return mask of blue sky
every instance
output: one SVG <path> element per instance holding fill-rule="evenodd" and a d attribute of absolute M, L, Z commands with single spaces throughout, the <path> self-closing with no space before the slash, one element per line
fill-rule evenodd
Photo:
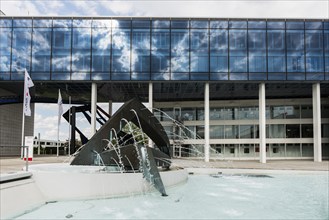
<path fill-rule="evenodd" d="M 186 0 L 181 1 L 177 0 L 146 0 L 142 1 L 134 0 L 117 1 L 99 0 L 0 0 L 0 9 L 8 16 L 143 16 L 166 17 L 219 17 L 224 18 L 228 17 L 232 18 L 236 17 L 245 18 L 329 18 L 329 0 L 225 0 L 215 0 L 211 1 L 205 0 L 201 1 L 193 0 L 192 1 Z M 53 140 L 57 138 L 57 104 L 35 104 L 35 125 L 34 136 L 41 132 L 41 138 Z M 68 123 L 62 118 L 60 130 L 60 140 L 68 139 Z M 77 121 L 84 132 L 89 136 L 90 131 L 90 127 L 85 119 L 79 116 Z M 101 107 L 108 110 L 108 104 L 102 102 Z M 68 105 L 64 105 L 64 112 L 68 109 Z M 114 110 L 120 106 L 114 104 Z"/>

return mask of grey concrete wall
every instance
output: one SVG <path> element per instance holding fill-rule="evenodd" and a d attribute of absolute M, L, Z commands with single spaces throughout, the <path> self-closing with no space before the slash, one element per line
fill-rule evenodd
<path fill-rule="evenodd" d="M 0 105 L 0 157 L 7 156 L 20 156 L 21 137 L 22 131 L 22 112 L 23 108 L 22 103 L 18 104 L 14 104 Z M 31 116 L 25 116 L 25 136 L 33 136 L 34 126 L 34 103 L 31 103 Z"/>

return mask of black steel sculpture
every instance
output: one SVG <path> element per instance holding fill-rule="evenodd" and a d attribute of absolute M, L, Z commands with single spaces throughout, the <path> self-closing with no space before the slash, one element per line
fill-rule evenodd
<path fill-rule="evenodd" d="M 90 124 L 91 122 L 91 118 L 87 112 L 91 113 L 91 106 L 89 105 L 85 105 L 81 106 L 73 106 L 62 115 L 71 126 L 71 132 L 70 130 L 71 135 L 70 146 L 71 146 L 69 154 L 74 154 L 76 146 L 75 139 L 75 133 L 77 132 L 80 136 L 80 137 L 82 144 L 86 144 L 89 141 L 87 137 L 77 128 L 76 123 L 76 113 L 82 113 L 88 121 Z M 98 118 L 96 118 L 97 122 L 101 125 L 104 125 L 106 122 L 110 117 L 103 109 L 98 106 L 96 108 L 96 113 L 98 116 Z"/>
<path fill-rule="evenodd" d="M 170 153 L 169 140 L 165 131 L 161 124 L 157 119 L 142 103 L 135 99 L 132 99 L 124 104 L 91 138 L 76 154 L 75 158 L 72 160 L 71 165 L 99 165 L 100 160 L 105 165 L 116 165 L 120 166 L 127 171 L 133 171 L 138 170 L 142 172 L 145 179 L 155 186 L 155 187 L 163 196 L 167 195 L 158 170 L 158 166 L 168 169 L 171 163 L 170 158 Z M 151 148 L 142 143 L 138 143 L 133 135 L 123 132 L 122 129 L 127 122 L 132 122 L 144 132 L 155 144 L 156 148 Z M 118 139 L 114 140 L 118 143 L 112 143 L 113 139 L 113 134 Z"/>

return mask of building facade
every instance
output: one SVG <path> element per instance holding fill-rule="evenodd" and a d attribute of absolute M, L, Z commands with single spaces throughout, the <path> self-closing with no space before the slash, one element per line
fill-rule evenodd
<path fill-rule="evenodd" d="M 21 96 L 17 89 L 22 85 L 24 69 L 28 70 L 35 84 L 32 101 L 37 102 L 55 102 L 59 88 L 66 93 L 62 96 L 66 101 L 70 95 L 76 103 L 103 101 L 108 102 L 123 102 L 135 97 L 148 103 L 162 123 L 171 139 L 173 156 L 182 157 L 204 157 L 207 162 L 211 158 L 234 159 L 258 159 L 263 163 L 268 159 L 312 159 L 320 161 L 329 157 L 329 21 L 302 19 L 297 20 L 277 19 L 164 18 L 96 17 L 92 18 L 80 17 L 0 17 L 0 89 L 16 93 L 16 97 L 1 96 L 3 105 L 8 103 L 21 101 Z"/>

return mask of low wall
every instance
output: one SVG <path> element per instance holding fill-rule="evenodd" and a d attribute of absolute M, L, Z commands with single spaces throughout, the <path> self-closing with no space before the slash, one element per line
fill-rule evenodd
<path fill-rule="evenodd" d="M 45 172 L 41 171 L 35 172 L 33 172 L 33 178 L 35 181 L 37 186 L 45 197 L 47 201 L 52 200 L 67 200 L 84 199 L 105 198 L 127 196 L 135 195 L 154 190 L 148 182 L 144 179 L 142 173 L 115 173 L 97 172 L 89 173 L 67 172 Z M 186 181 L 187 179 L 187 172 L 184 170 L 173 170 L 171 171 L 160 172 L 161 177 L 165 187 L 170 187 Z"/>
<path fill-rule="evenodd" d="M 25 180 L 13 181 L 15 182 L 2 183 L 0 186 L 0 205 L 1 203 L 0 219 L 7 219 L 19 214 L 21 214 L 26 210 L 30 210 L 36 208 L 45 203 L 45 198 L 36 185 L 34 179 L 23 179 Z"/>
<path fill-rule="evenodd" d="M 29 167 L 29 171 L 33 173 L 32 178 L 28 179 L 0 184 L 1 209 L 0 214 L 0 219 L 7 219 L 22 214 L 26 211 L 40 206 L 46 202 L 68 200 L 108 198 L 117 197 L 137 195 L 142 193 L 156 190 L 143 178 L 142 173 L 118 173 L 99 171 L 99 167 L 77 166 L 70 166 L 63 164 L 44 164 L 40 165 L 33 165 Z M 188 175 L 186 171 L 181 169 L 176 170 L 172 170 L 160 172 L 161 177 L 165 187 L 167 188 L 187 182 Z"/>

